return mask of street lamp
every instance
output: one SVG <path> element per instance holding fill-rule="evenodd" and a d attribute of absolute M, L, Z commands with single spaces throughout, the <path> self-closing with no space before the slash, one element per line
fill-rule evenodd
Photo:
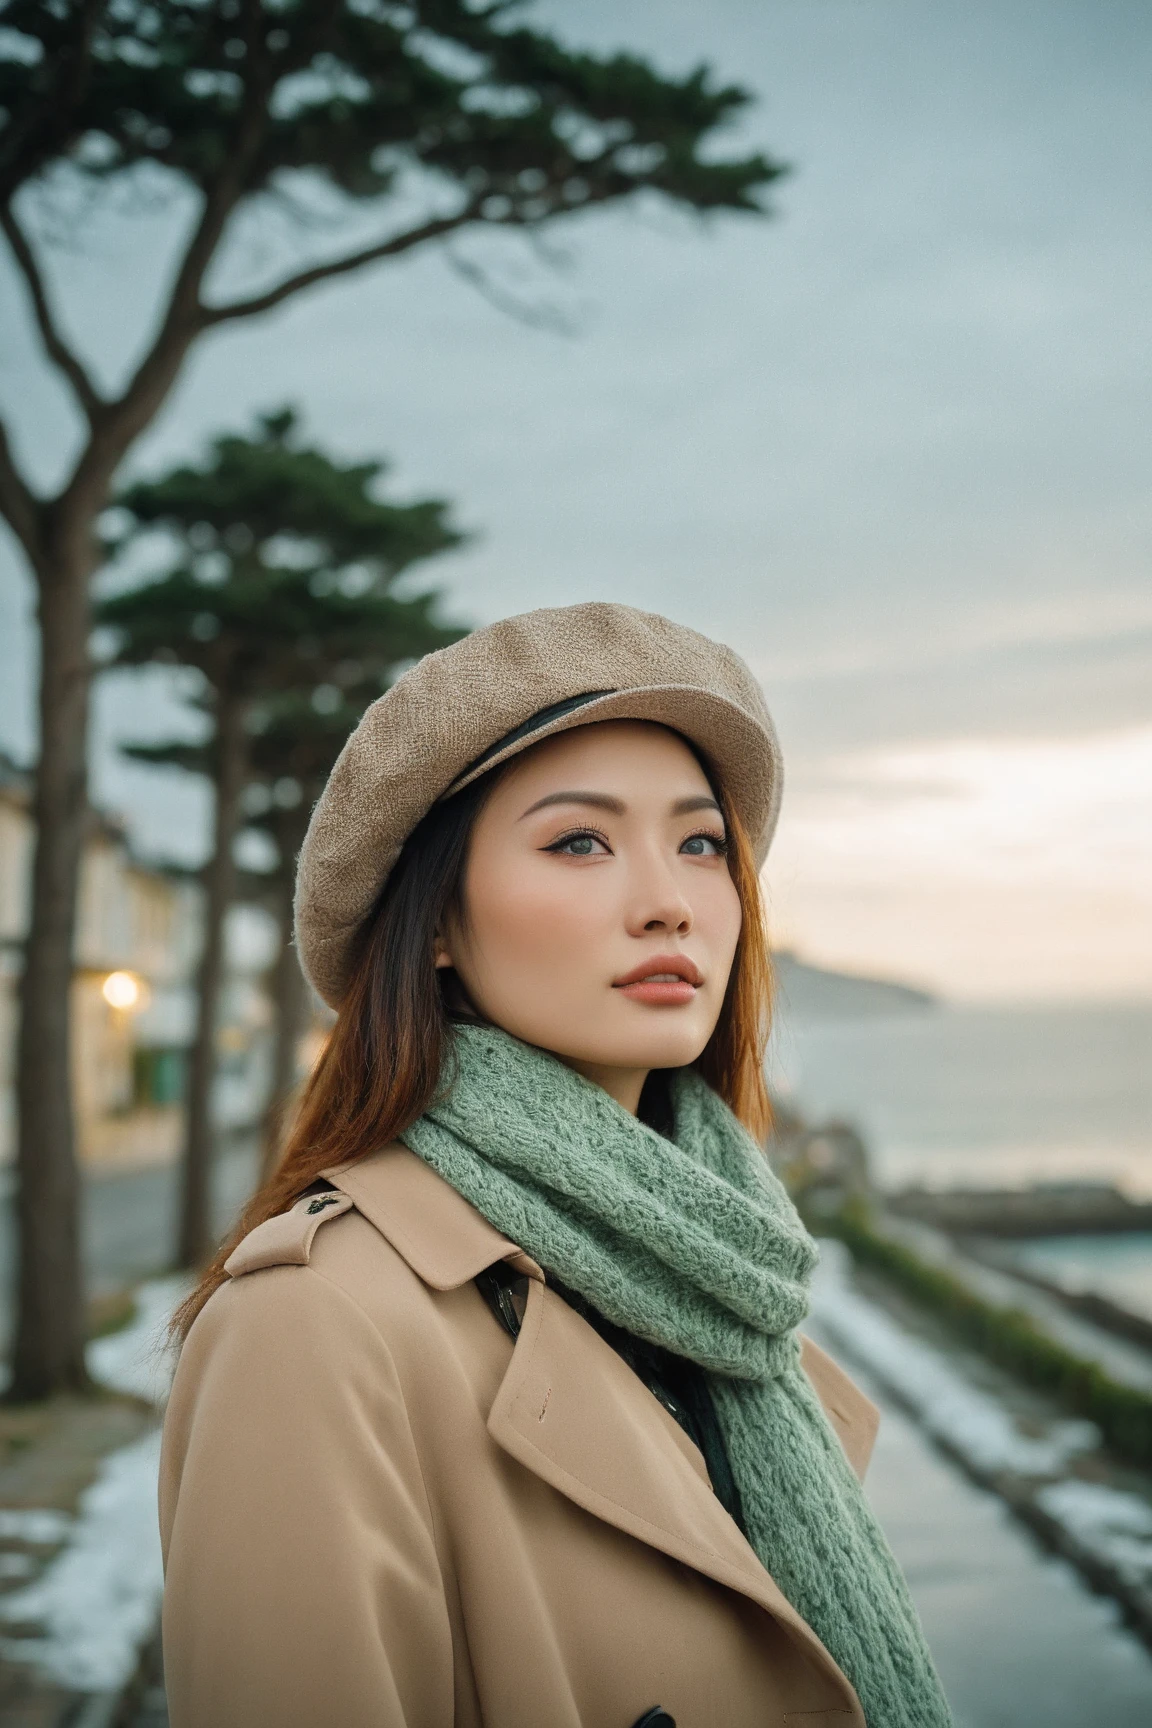
<path fill-rule="evenodd" d="M 130 1010 L 138 1005 L 141 993 L 139 981 L 132 973 L 124 971 L 114 971 L 105 978 L 102 988 L 102 993 L 109 1006 L 118 1010 Z"/>

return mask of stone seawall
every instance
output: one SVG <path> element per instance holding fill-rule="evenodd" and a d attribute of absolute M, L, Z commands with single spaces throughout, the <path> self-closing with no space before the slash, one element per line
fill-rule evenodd
<path fill-rule="evenodd" d="M 916 1220 L 952 1234 L 1016 1237 L 1152 1231 L 1152 1202 L 1135 1202 L 1108 1184 L 1041 1184 L 1020 1190 L 935 1190 L 913 1187 L 884 1196 L 884 1204 L 892 1213 Z"/>

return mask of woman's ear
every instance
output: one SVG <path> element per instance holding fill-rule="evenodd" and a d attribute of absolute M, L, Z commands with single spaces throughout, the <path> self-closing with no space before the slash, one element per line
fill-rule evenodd
<path fill-rule="evenodd" d="M 436 969 L 452 968 L 454 963 L 446 941 L 443 935 L 438 930 L 434 937 L 434 965 Z"/>

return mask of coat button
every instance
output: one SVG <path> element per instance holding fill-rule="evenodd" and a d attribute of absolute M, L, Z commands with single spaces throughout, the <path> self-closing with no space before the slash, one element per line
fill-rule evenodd
<path fill-rule="evenodd" d="M 642 1714 L 631 1727 L 634 1728 L 676 1728 L 675 1719 L 668 1714 L 661 1706 L 654 1706 Z"/>

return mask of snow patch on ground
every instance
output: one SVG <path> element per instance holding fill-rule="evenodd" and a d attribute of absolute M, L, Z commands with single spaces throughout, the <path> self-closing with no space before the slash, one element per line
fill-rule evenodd
<path fill-rule="evenodd" d="M 21 1541 L 33 1545 L 55 1546 L 65 1539 L 71 1527 L 72 1520 L 66 1512 L 49 1509 L 11 1509 L 0 1511 L 0 1539 Z"/>
<path fill-rule="evenodd" d="M 23 1662 L 33 1662 L 58 1683 L 81 1691 L 111 1691 L 123 1684 L 135 1668 L 138 1650 L 154 1626 L 163 1581 L 156 1511 L 156 1490 L 160 1436 L 158 1430 L 104 1458 L 97 1480 L 84 1492 L 66 1544 L 35 1582 L 3 1597 L 0 1613 L 9 1625 L 36 1627 L 35 1635 L 0 1639 L 2 1653 Z"/>
<path fill-rule="evenodd" d="M 174 1367 L 174 1353 L 168 1342 L 167 1331 L 173 1310 L 188 1292 L 187 1280 L 175 1276 L 150 1280 L 137 1288 L 135 1314 L 129 1325 L 89 1344 L 86 1354 L 88 1369 L 93 1378 L 113 1391 L 141 1398 L 160 1408 L 166 1398 Z"/>
<path fill-rule="evenodd" d="M 1078 1480 L 1068 1480 L 1047 1485 L 1039 1490 L 1036 1498 L 1043 1509 L 1074 1535 L 1089 1552 L 1115 1569 L 1130 1585 L 1152 1589 L 1152 1505 L 1136 1495 L 1098 1483 Z"/>
<path fill-rule="evenodd" d="M 1063 1473 L 1077 1453 L 1098 1445 L 1100 1436 L 1092 1424 L 1080 1421 L 1057 1422 L 1040 1440 L 1019 1433 L 1008 1411 L 966 1381 L 942 1354 L 908 1334 L 850 1284 L 851 1257 L 842 1243 L 824 1240 L 811 1303 L 813 1315 L 837 1346 L 873 1374 L 909 1408 L 918 1422 L 981 1473 L 1009 1472 L 1034 1479 L 1034 1503 L 1062 1527 L 1081 1549 L 1130 1587 L 1152 1592 L 1152 1505 L 1141 1495 Z"/>
<path fill-rule="evenodd" d="M 8 1658 L 34 1664 L 57 1683 L 82 1691 L 114 1691 L 132 1675 L 141 1645 L 154 1628 L 163 1582 L 156 1504 L 160 1435 L 156 1430 L 105 1457 L 95 1480 L 82 1495 L 75 1517 L 50 1509 L 0 1512 L 0 1538 L 61 1547 L 33 1582 L 0 1598 L 0 1619 L 12 1628 L 29 1628 L 28 1634 L 0 1638 L 0 1649 Z M 134 1320 L 121 1331 L 91 1343 L 86 1354 L 91 1375 L 110 1389 L 162 1406 L 171 1378 L 174 1358 L 166 1340 L 169 1317 L 188 1287 L 182 1279 L 165 1277 L 139 1286 Z"/>
<path fill-rule="evenodd" d="M 943 1355 L 908 1333 L 850 1284 L 851 1257 L 842 1242 L 824 1239 L 812 1293 L 811 1313 L 845 1353 L 857 1359 L 893 1392 L 931 1435 L 941 1440 L 982 1473 L 1005 1472 L 1038 1479 L 1058 1477 L 1071 1458 L 1100 1444 L 1100 1433 L 1090 1421 L 1070 1420 L 1054 1423 L 1042 1438 L 1021 1434 L 1010 1413 L 993 1398 L 967 1383 Z"/>

